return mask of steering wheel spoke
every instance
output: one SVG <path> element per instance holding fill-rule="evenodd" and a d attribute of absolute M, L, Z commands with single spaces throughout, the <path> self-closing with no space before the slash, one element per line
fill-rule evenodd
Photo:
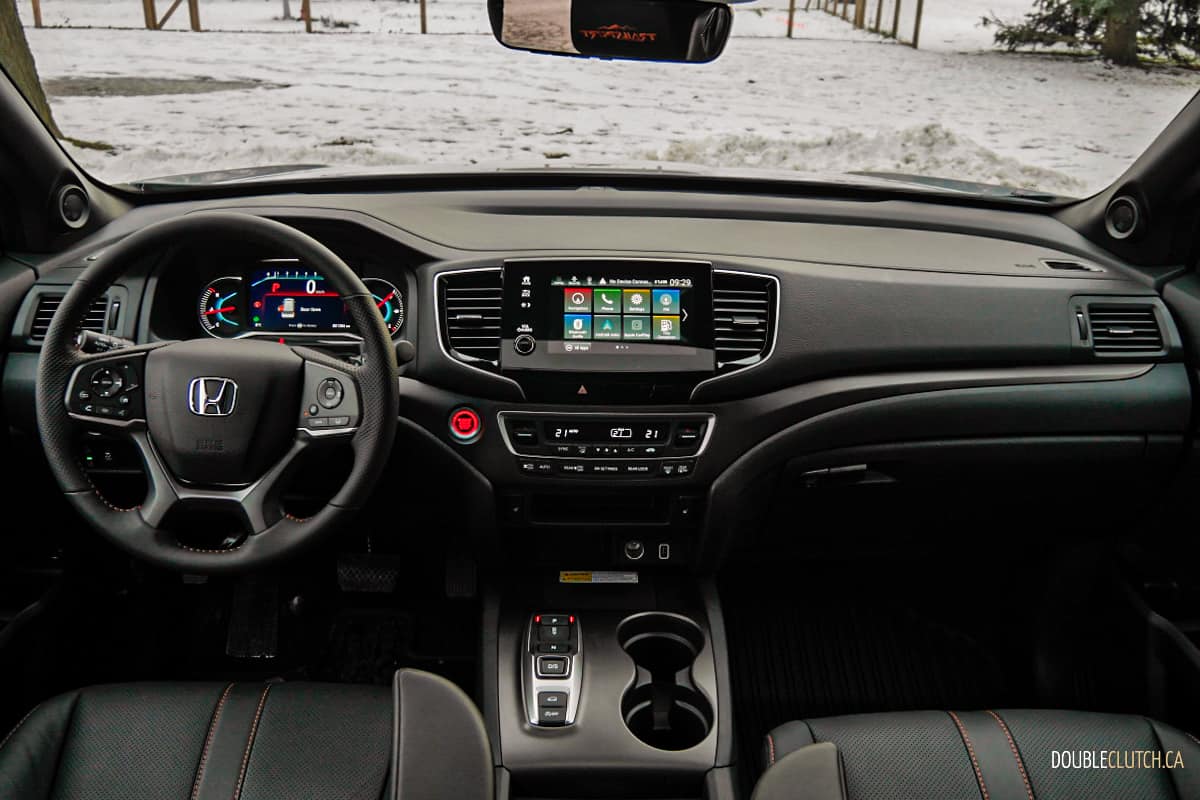
<path fill-rule="evenodd" d="M 283 517 L 281 494 L 301 454 L 312 445 L 313 439 L 306 435 L 298 435 L 285 455 L 255 481 L 243 486 L 193 486 L 176 478 L 162 459 L 146 431 L 132 431 L 129 436 L 139 450 L 145 464 L 149 487 L 146 499 L 138 511 L 145 523 L 153 529 L 161 529 L 168 515 L 177 510 L 197 510 L 228 511 L 241 519 L 249 535 L 257 535 L 269 529 Z"/>

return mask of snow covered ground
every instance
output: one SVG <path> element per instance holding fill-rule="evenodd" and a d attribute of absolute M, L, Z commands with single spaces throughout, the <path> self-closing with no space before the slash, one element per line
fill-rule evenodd
<path fill-rule="evenodd" d="M 429 0 L 429 36 L 417 35 L 417 4 L 395 0 L 313 0 L 313 16 L 351 25 L 304 36 L 300 22 L 279 20 L 282 0 L 200 0 L 203 33 L 186 32 L 186 5 L 178 9 L 165 32 L 141 30 L 141 6 L 131 0 L 43 0 L 44 24 L 97 27 L 26 29 L 60 127 L 71 137 L 111 144 L 112 150 L 70 148 L 87 170 L 114 181 L 208 169 L 295 162 L 379 166 L 406 164 L 587 164 L 655 160 L 821 172 L 901 171 L 1083 194 L 1111 182 L 1200 87 L 1200 74 L 1175 70 L 1125 70 L 1095 62 L 1003 53 L 991 48 L 991 32 L 976 25 L 986 13 L 1018 19 L 1031 0 L 927 0 L 921 51 L 868 35 L 822 12 L 798 12 L 794 39 L 786 39 L 786 2 L 772 0 L 736 7 L 733 36 L 722 57 L 709 66 L 590 61 L 524 54 L 499 47 L 489 36 L 485 0 Z M 28 23 L 28 2 L 18 0 Z"/>

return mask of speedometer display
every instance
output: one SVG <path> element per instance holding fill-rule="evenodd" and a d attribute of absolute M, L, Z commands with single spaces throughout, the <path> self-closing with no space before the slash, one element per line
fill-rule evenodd
<path fill-rule="evenodd" d="M 228 276 L 215 279 L 207 284 L 200 296 L 198 312 L 200 325 L 205 332 L 212 336 L 224 338 L 236 336 L 245 330 L 244 320 L 243 283 L 240 277 Z"/>
<path fill-rule="evenodd" d="M 320 273 L 306 269 L 294 259 L 271 259 L 260 263 L 259 268 L 242 276 L 228 276 L 215 278 L 205 285 L 199 299 L 199 322 L 204 331 L 213 337 L 270 336 L 281 333 L 312 335 L 353 334 L 353 326 L 341 297 Z M 395 284 L 380 278 L 370 277 L 363 280 L 391 336 L 398 336 L 406 319 L 405 297 Z"/>

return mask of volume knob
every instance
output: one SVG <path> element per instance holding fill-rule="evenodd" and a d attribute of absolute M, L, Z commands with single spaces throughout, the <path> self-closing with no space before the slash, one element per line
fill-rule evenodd
<path fill-rule="evenodd" d="M 536 348 L 536 341 L 533 336 L 526 334 L 521 334 L 514 339 L 513 346 L 515 351 L 522 356 L 530 355 Z"/>

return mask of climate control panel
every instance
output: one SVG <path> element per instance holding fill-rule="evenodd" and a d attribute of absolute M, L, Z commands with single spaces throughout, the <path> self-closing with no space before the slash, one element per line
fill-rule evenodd
<path fill-rule="evenodd" d="M 547 477 L 635 478 L 685 478 L 693 474 L 715 426 L 713 414 L 575 414 L 504 411 L 499 413 L 499 426 L 506 445 L 515 457 L 518 469 L 527 475 Z"/>

